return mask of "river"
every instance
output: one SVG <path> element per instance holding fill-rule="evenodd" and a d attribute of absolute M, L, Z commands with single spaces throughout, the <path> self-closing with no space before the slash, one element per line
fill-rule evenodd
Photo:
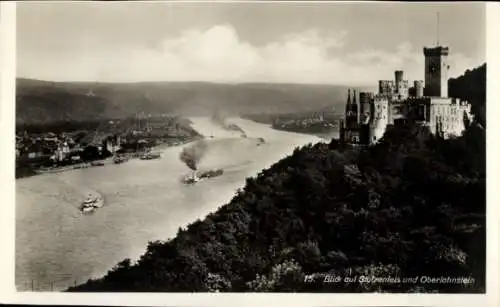
<path fill-rule="evenodd" d="M 148 241 L 165 240 L 174 236 L 179 228 L 207 215 L 230 201 L 237 189 L 243 187 L 246 179 L 291 153 L 295 147 L 320 141 L 319 137 L 273 130 L 269 126 L 238 118 L 234 118 L 229 121 L 238 125 L 246 132 L 248 138 L 241 138 L 239 133 L 227 131 L 211 123 L 210 118 L 192 118 L 194 128 L 201 133 L 215 138 L 207 138 L 208 150 L 200 164 L 199 169 L 224 168 L 224 175 L 200 182 L 195 185 L 185 185 L 179 180 L 190 171 L 178 158 L 183 146 L 162 149 L 162 158 L 157 160 L 132 160 L 123 164 L 76 170 L 54 174 L 46 174 L 16 180 L 16 284 L 18 291 L 29 290 L 42 291 L 61 290 L 91 278 L 100 277 L 117 263 L 125 258 L 137 259 L 145 250 Z M 77 208 L 88 193 L 101 194 L 106 204 L 92 215 L 82 215 Z M 265 144 L 257 146 L 259 136 L 265 138 Z"/>

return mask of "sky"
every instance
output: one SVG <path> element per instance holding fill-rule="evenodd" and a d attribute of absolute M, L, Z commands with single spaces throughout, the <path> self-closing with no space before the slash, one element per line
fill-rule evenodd
<path fill-rule="evenodd" d="M 207 2 L 187 2 L 57 2 L 49 3 L 23 2 L 17 4 L 17 77 L 56 81 L 134 82 L 139 81 L 203 81 L 229 83 L 258 82 L 289 83 L 310 83 L 352 85 L 375 85 L 379 79 L 394 79 L 394 70 L 405 70 L 405 80 L 424 80 L 424 65 L 423 46 L 436 46 L 438 35 L 440 44 L 450 47 L 450 77 L 454 77 L 485 62 L 485 3 L 331 3 L 289 3 Z"/>

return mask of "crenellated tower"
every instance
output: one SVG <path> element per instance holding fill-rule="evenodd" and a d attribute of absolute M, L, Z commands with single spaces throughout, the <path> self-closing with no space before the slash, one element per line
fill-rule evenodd
<path fill-rule="evenodd" d="M 449 47 L 438 46 L 433 48 L 424 48 L 425 64 L 425 82 L 424 95 L 432 97 L 448 97 L 448 74 L 449 68 L 448 61 Z"/>

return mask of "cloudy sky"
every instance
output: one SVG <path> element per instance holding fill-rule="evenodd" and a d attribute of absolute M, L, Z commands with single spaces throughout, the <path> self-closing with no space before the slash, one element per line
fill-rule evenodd
<path fill-rule="evenodd" d="M 403 69 L 408 80 L 423 79 L 424 69 L 422 47 L 435 45 L 437 39 L 436 12 L 440 14 L 440 42 L 450 48 L 451 76 L 456 76 L 485 62 L 485 4 L 387 3 L 224 3 L 219 2 L 179 3 L 140 2 L 132 3 L 74 3 L 24 3 L 17 4 L 17 74 L 21 77 L 58 81 L 108 81 L 113 82 L 146 81 L 182 81 L 323 83 L 353 85 L 373 85 L 379 79 L 392 79 L 394 70 Z"/>

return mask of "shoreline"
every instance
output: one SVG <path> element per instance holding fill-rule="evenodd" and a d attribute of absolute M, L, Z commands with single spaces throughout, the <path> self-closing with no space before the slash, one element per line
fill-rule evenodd
<path fill-rule="evenodd" d="M 73 164 L 51 168 L 52 169 L 48 169 L 41 167 L 33 168 L 35 167 L 25 166 L 19 167 L 20 175 L 17 171 L 18 169 L 16 166 L 15 180 L 48 174 L 60 173 L 64 172 L 68 172 L 85 168 L 101 167 L 105 166 L 109 164 L 113 164 L 112 159 L 114 156 L 113 154 L 112 156 L 101 159 L 85 162 L 81 162 Z M 203 138 L 194 138 L 187 141 L 181 142 L 174 145 L 168 145 L 165 143 L 159 144 L 151 147 L 151 149 L 162 150 L 167 148 L 183 146 L 183 145 L 188 144 Z M 128 153 L 122 154 L 129 159 L 138 159 L 142 153 L 136 152 Z M 105 163 L 102 165 L 91 165 L 94 163 L 100 163 Z"/>

